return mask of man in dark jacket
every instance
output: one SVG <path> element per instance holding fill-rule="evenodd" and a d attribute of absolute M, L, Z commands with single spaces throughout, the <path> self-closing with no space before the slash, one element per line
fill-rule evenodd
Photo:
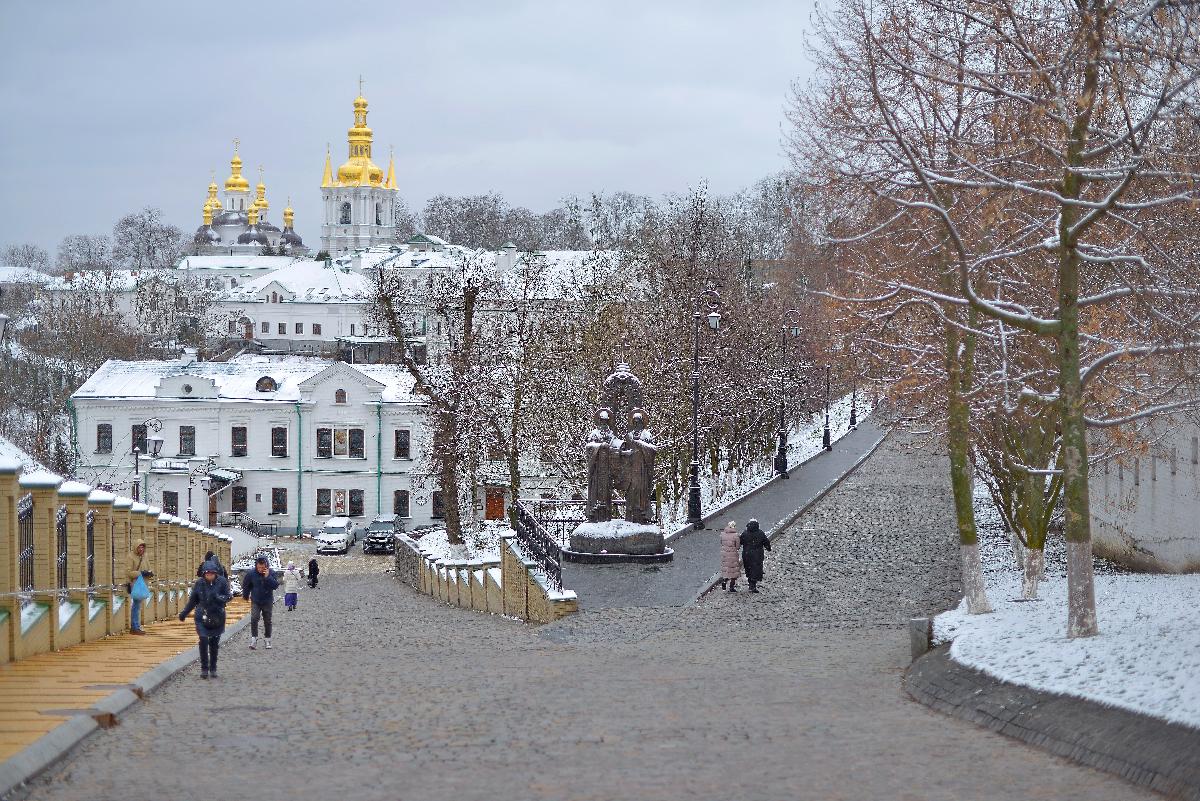
<path fill-rule="evenodd" d="M 254 569 L 245 572 L 242 581 L 242 598 L 251 600 L 251 635 L 249 649 L 256 649 L 259 619 L 263 619 L 266 650 L 271 648 L 273 593 L 279 586 L 278 574 L 270 570 L 266 556 L 260 556 L 256 560 Z"/>
<path fill-rule="evenodd" d="M 743 568 L 749 584 L 749 592 L 758 593 L 757 584 L 762 581 L 765 552 L 771 550 L 770 542 L 766 535 L 761 529 L 756 519 L 752 519 L 748 522 L 746 530 L 740 535 Z"/>
<path fill-rule="evenodd" d="M 220 562 L 219 558 L 211 550 L 206 552 L 205 556 L 197 570 L 196 578 L 202 578 L 204 574 L 204 569 L 210 562 L 214 564 L 217 570 L 217 574 L 222 577 L 228 579 L 228 574 L 225 568 Z"/>

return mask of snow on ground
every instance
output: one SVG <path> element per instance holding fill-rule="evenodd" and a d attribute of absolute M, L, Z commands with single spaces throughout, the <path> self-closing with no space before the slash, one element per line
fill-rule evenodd
<path fill-rule="evenodd" d="M 964 604 L 935 618 L 935 642 L 953 641 L 950 654 L 957 661 L 1005 681 L 1090 700 L 1200 728 L 1200 629 L 1194 624 L 1196 599 L 1200 597 L 1200 575 L 1131 574 L 1096 559 L 1096 600 L 1100 635 L 1072 640 L 1066 637 L 1066 584 L 1062 536 L 1052 533 L 1047 545 L 1046 572 L 1037 601 L 1021 601 L 1021 580 L 990 498 L 977 492 L 976 505 L 989 597 L 995 610 L 992 614 L 967 615 Z"/>
<path fill-rule="evenodd" d="M 466 534 L 467 542 L 462 546 L 451 546 L 448 541 L 446 528 L 435 529 L 423 535 L 417 542 L 418 550 L 422 553 L 436 558 L 460 560 L 465 559 L 486 559 L 495 560 L 500 558 L 500 539 L 502 535 L 515 533 L 508 525 L 499 521 L 487 521 L 481 525 L 476 535 Z"/>
<path fill-rule="evenodd" d="M 727 505 L 754 491 L 774 478 L 774 449 L 771 452 L 744 469 L 725 471 L 716 476 L 706 473 L 702 467 L 700 481 L 701 487 L 702 509 L 708 510 Z M 791 427 L 788 436 L 788 462 L 790 470 L 821 452 L 824 426 L 824 410 L 822 409 Z M 830 406 L 831 441 L 836 442 L 847 434 L 852 401 L 856 401 L 858 421 L 865 419 L 871 412 L 871 401 L 860 395 L 855 399 L 849 394 L 832 402 Z M 664 503 L 661 514 L 663 527 L 669 534 L 687 524 L 687 498 L 685 494 L 678 503 L 670 505 Z"/>

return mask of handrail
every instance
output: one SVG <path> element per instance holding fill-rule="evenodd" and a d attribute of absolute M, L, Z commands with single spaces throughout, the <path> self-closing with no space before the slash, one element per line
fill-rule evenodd
<path fill-rule="evenodd" d="M 562 590 L 561 558 L 561 546 L 559 540 L 553 537 L 526 501 L 518 500 L 515 505 L 516 515 L 516 538 L 526 556 L 532 559 L 539 567 L 551 585 L 557 589 Z"/>

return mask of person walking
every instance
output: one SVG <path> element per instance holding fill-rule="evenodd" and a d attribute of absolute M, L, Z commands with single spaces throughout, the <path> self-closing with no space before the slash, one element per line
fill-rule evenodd
<path fill-rule="evenodd" d="M 310 588 L 315 588 L 318 583 L 319 566 L 316 558 L 314 557 L 308 562 L 308 570 L 309 584 Z"/>
<path fill-rule="evenodd" d="M 758 593 L 757 584 L 763 580 L 763 566 L 765 555 L 764 551 L 771 551 L 771 544 L 765 533 L 760 529 L 757 519 L 752 519 L 748 522 L 746 530 L 740 535 L 740 542 L 742 550 L 742 561 L 747 579 L 749 583 L 749 592 Z"/>
<path fill-rule="evenodd" d="M 742 564 L 739 552 L 740 541 L 735 521 L 730 520 L 720 534 L 720 589 L 736 592 L 736 581 L 742 574 Z"/>
<path fill-rule="evenodd" d="M 182 622 L 195 609 L 195 627 L 198 635 L 201 666 L 201 679 L 217 678 L 217 666 L 220 638 L 225 629 L 226 615 L 225 606 L 232 598 L 227 578 L 220 574 L 220 563 L 213 559 L 201 566 L 201 577 L 196 580 L 191 590 L 187 604 L 177 617 Z"/>
<path fill-rule="evenodd" d="M 284 595 L 285 608 L 289 611 L 295 611 L 298 599 L 298 591 L 302 583 L 302 577 L 300 571 L 293 562 L 289 561 L 283 575 Z"/>
<path fill-rule="evenodd" d="M 256 560 L 254 568 L 245 572 L 242 581 L 242 598 L 251 600 L 251 635 L 249 648 L 255 651 L 257 642 L 260 616 L 264 624 L 265 649 L 271 649 L 272 619 L 274 592 L 279 586 L 278 574 L 270 570 L 267 556 L 259 556 Z"/>
<path fill-rule="evenodd" d="M 126 555 L 125 574 L 127 582 L 127 590 L 132 591 L 132 585 L 140 576 L 144 581 L 153 577 L 153 571 L 143 570 L 143 565 L 146 548 L 146 542 L 140 539 L 135 542 L 134 548 Z M 141 625 L 141 614 L 143 599 L 131 599 L 131 634 L 138 635 L 146 635 L 145 631 Z"/>
<path fill-rule="evenodd" d="M 217 568 L 219 575 L 228 579 L 228 574 L 225 568 L 220 562 L 219 558 L 211 550 L 206 552 L 205 556 L 197 570 L 197 578 L 203 578 L 204 568 L 209 562 L 213 562 Z"/>

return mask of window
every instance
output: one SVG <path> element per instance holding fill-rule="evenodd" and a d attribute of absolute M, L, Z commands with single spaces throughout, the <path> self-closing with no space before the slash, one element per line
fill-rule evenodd
<path fill-rule="evenodd" d="M 178 516 L 179 506 L 179 496 L 177 491 L 163 491 L 162 496 L 162 506 L 164 513 Z"/>
<path fill-rule="evenodd" d="M 272 489 L 271 496 L 271 514 L 276 515 L 287 514 L 287 488 L 276 487 Z"/>
<path fill-rule="evenodd" d="M 107 423 L 102 423 L 97 426 L 96 445 L 96 453 L 108 454 L 112 452 L 112 425 Z"/>
<path fill-rule="evenodd" d="M 349 202 L 344 202 L 341 204 L 340 215 L 340 224 L 351 224 L 351 206 Z"/>
<path fill-rule="evenodd" d="M 331 493 L 330 489 L 316 489 L 316 514 L 320 517 L 327 517 L 331 515 Z"/>
<path fill-rule="evenodd" d="M 143 424 L 132 425 L 131 434 L 131 441 L 132 439 L 131 449 L 136 448 L 139 453 L 145 454 L 147 451 L 147 426 Z"/>
<path fill-rule="evenodd" d="M 287 451 L 288 431 L 287 427 L 277 426 L 271 428 L 271 455 L 274 457 L 285 457 L 288 455 Z"/>
<path fill-rule="evenodd" d="M 382 226 L 382 203 L 376 203 L 375 208 L 375 226 Z"/>
<path fill-rule="evenodd" d="M 350 335 L 355 337 L 356 333 L 356 326 L 353 322 L 350 325 Z"/>
<path fill-rule="evenodd" d="M 269 326 L 269 322 L 263 321 L 261 324 L 261 333 L 269 333 L 270 329 Z"/>
<path fill-rule="evenodd" d="M 317 428 L 317 458 L 365 458 L 365 440 L 364 429 L 339 427 L 337 428 Z"/>
<path fill-rule="evenodd" d="M 279 335 L 286 335 L 287 331 L 287 326 L 285 322 L 281 322 L 277 324 L 277 330 Z"/>
<path fill-rule="evenodd" d="M 247 436 L 247 426 L 233 426 L 231 429 L 231 455 L 237 457 L 242 457 L 246 456 L 248 451 Z"/>
<path fill-rule="evenodd" d="M 279 301 L 278 295 L 274 290 L 271 294 L 271 298 L 270 302 L 273 303 L 278 303 Z"/>
<path fill-rule="evenodd" d="M 442 491 L 434 491 L 432 494 L 432 509 L 431 514 L 434 519 L 444 519 L 444 499 Z"/>
<path fill-rule="evenodd" d="M 179 431 L 179 456 L 194 456 L 196 452 L 195 449 L 195 426 L 180 426 Z"/>
<path fill-rule="evenodd" d="M 311 333 L 318 336 L 322 334 L 322 325 L 318 323 L 313 323 L 311 329 Z"/>
<path fill-rule="evenodd" d="M 361 517 L 364 513 L 364 491 L 361 489 L 351 489 L 349 492 L 349 517 Z"/>
<path fill-rule="evenodd" d="M 235 334 L 237 330 L 237 326 L 236 321 L 230 320 L 227 324 L 227 329 L 229 334 Z"/>
<path fill-rule="evenodd" d="M 279 388 L 277 383 L 271 376 L 263 376 L 258 379 L 255 387 L 257 392 L 274 392 Z"/>
<path fill-rule="evenodd" d="M 339 389 L 335 391 L 334 400 L 335 404 L 343 404 L 347 403 L 347 392 L 343 389 Z"/>
<path fill-rule="evenodd" d="M 243 486 L 233 486 L 231 489 L 231 507 L 233 512 L 238 512 L 243 513 L 247 512 L 248 489 Z"/>
<path fill-rule="evenodd" d="M 303 323 L 297 322 L 294 326 L 294 334 L 303 334 Z"/>
<path fill-rule="evenodd" d="M 410 496 L 408 490 L 396 490 L 394 493 L 393 508 L 393 512 L 396 516 L 407 518 L 411 516 L 410 511 Z"/>
<path fill-rule="evenodd" d="M 394 459 L 411 459 L 410 448 L 411 432 L 407 429 L 395 429 L 394 454 Z"/>

